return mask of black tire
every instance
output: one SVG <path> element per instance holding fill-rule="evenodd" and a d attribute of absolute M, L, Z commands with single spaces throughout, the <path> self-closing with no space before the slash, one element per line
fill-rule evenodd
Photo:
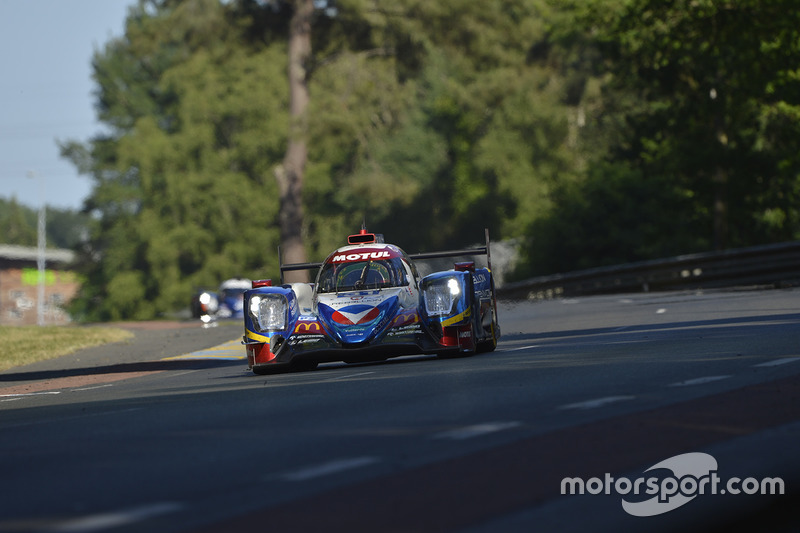
<path fill-rule="evenodd" d="M 496 309 L 497 309 L 495 292 L 494 291 L 494 281 L 492 277 L 491 310 L 492 318 L 489 330 L 489 338 L 478 343 L 477 348 L 477 353 L 483 353 L 495 351 L 500 335 L 500 329 L 497 317 Z"/>
<path fill-rule="evenodd" d="M 490 335 L 489 339 L 482 341 L 477 344 L 477 353 L 484 353 L 491 352 L 495 350 L 497 345 L 497 340 L 499 336 L 499 327 L 494 319 L 493 319 L 491 327 Z"/>

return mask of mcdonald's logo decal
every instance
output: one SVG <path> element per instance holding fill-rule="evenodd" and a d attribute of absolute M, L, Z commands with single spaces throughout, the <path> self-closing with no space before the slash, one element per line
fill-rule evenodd
<path fill-rule="evenodd" d="M 317 334 L 323 331 L 321 326 L 317 321 L 309 322 L 304 322 L 300 321 L 302 322 L 298 322 L 295 328 L 294 333 L 298 334 L 307 333 L 313 333 Z"/>
<path fill-rule="evenodd" d="M 393 321 L 391 327 L 398 327 L 406 325 L 413 324 L 419 322 L 419 317 L 416 311 L 411 312 L 398 314 Z"/>

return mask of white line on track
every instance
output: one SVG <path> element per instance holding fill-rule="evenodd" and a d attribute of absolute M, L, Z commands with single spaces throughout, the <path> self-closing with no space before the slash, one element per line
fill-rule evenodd
<path fill-rule="evenodd" d="M 186 375 L 200 372 L 200 370 L 190 370 L 186 371 L 177 373 L 169 373 L 168 376 L 164 376 L 167 377 L 178 377 Z"/>
<path fill-rule="evenodd" d="M 374 371 L 370 371 L 368 372 L 364 372 L 353 374 L 349 374 L 344 376 L 334 377 L 329 378 L 324 380 L 326 382 L 342 380 L 373 374 L 375 373 Z"/>
<path fill-rule="evenodd" d="M 162 502 L 133 508 L 105 513 L 100 513 L 63 521 L 46 530 L 50 532 L 90 532 L 128 525 L 145 520 L 152 517 L 176 511 L 182 508 L 181 504 L 170 502 Z"/>
<path fill-rule="evenodd" d="M 435 434 L 432 438 L 437 439 L 464 440 L 510 429 L 520 426 L 522 422 L 514 421 L 508 422 L 493 422 L 467 426 Z"/>
<path fill-rule="evenodd" d="M 113 384 L 105 384 L 101 385 L 81 388 L 71 389 L 72 392 L 81 391 L 86 391 L 99 389 L 104 388 L 113 387 Z"/>
<path fill-rule="evenodd" d="M 561 406 L 560 409 L 590 409 L 602 407 L 609 404 L 618 402 L 631 400 L 635 398 L 635 396 L 623 395 L 621 396 L 612 396 L 599 398 L 565 405 Z"/>
<path fill-rule="evenodd" d="M 334 460 L 302 468 L 294 471 L 288 472 L 279 477 L 289 481 L 305 481 L 345 471 L 370 465 L 381 461 L 377 457 L 363 456 L 357 457 Z"/>
<path fill-rule="evenodd" d="M 47 395 L 55 395 L 60 394 L 60 391 L 43 391 L 41 392 L 24 393 L 6 394 L 0 395 L 0 398 L 17 398 L 30 396 Z"/>
<path fill-rule="evenodd" d="M 690 386 L 703 384 L 723 380 L 732 377 L 731 375 L 721 375 L 717 376 L 708 376 L 696 378 L 674 383 L 673 383 L 668 386 L 673 387 Z"/>
<path fill-rule="evenodd" d="M 539 345 L 531 345 L 529 346 L 525 346 L 513 348 L 505 348 L 501 350 L 497 350 L 499 351 L 506 352 L 510 352 L 524 350 L 531 349 L 539 347 Z"/>
<path fill-rule="evenodd" d="M 800 361 L 800 357 L 792 357 L 788 358 L 784 358 L 753 365 L 755 367 L 768 367 L 777 366 L 781 365 L 795 362 Z"/>

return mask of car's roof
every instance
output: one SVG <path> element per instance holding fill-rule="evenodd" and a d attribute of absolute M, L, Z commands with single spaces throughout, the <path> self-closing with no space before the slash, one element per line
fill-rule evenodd
<path fill-rule="evenodd" d="M 252 284 L 251 280 L 244 278 L 232 278 L 222 282 L 220 286 L 220 290 L 237 289 L 248 289 L 252 288 Z"/>

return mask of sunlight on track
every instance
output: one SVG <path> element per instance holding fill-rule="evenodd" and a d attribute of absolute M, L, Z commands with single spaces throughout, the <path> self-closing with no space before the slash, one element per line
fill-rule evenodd
<path fill-rule="evenodd" d="M 246 359 L 244 348 L 239 340 L 232 340 L 221 345 L 203 350 L 182 355 L 161 359 L 165 361 L 188 360 L 242 360 Z"/>

